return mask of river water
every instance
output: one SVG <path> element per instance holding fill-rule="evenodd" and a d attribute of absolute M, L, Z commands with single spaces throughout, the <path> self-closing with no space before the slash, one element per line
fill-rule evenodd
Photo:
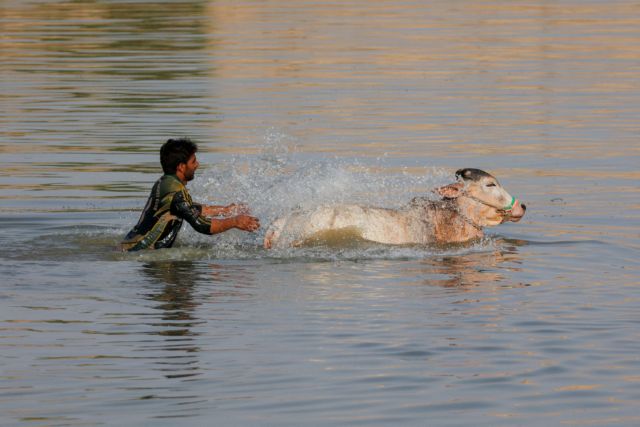
<path fill-rule="evenodd" d="M 636 1 L 313 1 L 185 0 L 163 1 L 83 1 L 3 0 L 1 6 L 0 226 L 0 425 L 107 425 L 640 425 L 640 171 L 640 9 Z M 345 201 L 393 208 L 452 180 L 456 168 L 477 167 L 491 172 L 530 208 L 522 222 L 491 229 L 484 240 L 454 247 L 397 247 L 355 242 L 329 242 L 311 247 L 271 251 L 260 248 L 265 228 L 254 234 L 233 231 L 209 238 L 184 228 L 174 249 L 123 255 L 112 249 L 136 221 L 151 186 L 160 174 L 157 149 L 168 137 L 187 136 L 199 141 L 201 167 L 189 189 L 196 200 L 209 203 L 247 202 L 264 225 L 294 208 Z"/>

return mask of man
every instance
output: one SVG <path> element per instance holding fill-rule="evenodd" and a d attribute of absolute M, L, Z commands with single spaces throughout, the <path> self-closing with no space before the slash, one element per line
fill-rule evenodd
<path fill-rule="evenodd" d="M 121 243 L 121 250 L 126 251 L 134 251 L 148 248 L 153 249 L 168 248 L 172 246 L 185 219 L 196 231 L 205 234 L 216 234 L 235 228 L 246 231 L 256 231 L 260 226 L 258 218 L 247 215 L 247 209 L 244 205 L 213 206 L 201 205 L 193 202 L 186 188 L 187 182 L 192 180 L 199 165 L 196 157 L 197 145 L 189 139 L 169 139 L 160 149 L 160 159 L 164 174 L 153 186 L 148 200 L 138 222 Z"/>

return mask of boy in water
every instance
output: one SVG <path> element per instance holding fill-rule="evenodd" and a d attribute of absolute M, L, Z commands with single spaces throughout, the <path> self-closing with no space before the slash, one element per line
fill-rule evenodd
<path fill-rule="evenodd" d="M 189 139 L 169 139 L 160 149 L 160 160 L 164 173 L 153 186 L 148 200 L 138 222 L 121 243 L 121 250 L 132 251 L 149 248 L 153 249 L 168 248 L 172 246 L 185 219 L 197 232 L 213 235 L 234 228 L 251 232 L 257 230 L 260 226 L 258 218 L 247 215 L 248 211 L 245 206 L 233 204 L 226 206 L 210 206 L 193 203 L 186 186 L 187 182 L 192 180 L 199 164 L 196 158 L 197 145 Z"/>

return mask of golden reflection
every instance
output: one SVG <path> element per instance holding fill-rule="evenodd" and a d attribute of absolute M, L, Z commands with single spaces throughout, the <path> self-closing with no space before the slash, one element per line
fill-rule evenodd
<path fill-rule="evenodd" d="M 528 242 L 515 239 L 500 239 L 496 242 L 497 248 L 478 251 L 468 248 L 467 254 L 464 245 L 447 249 L 450 254 L 438 255 L 437 252 L 442 249 L 433 248 L 433 254 L 427 255 L 421 260 L 403 262 L 382 260 L 363 261 L 367 266 L 361 268 L 355 265 L 351 268 L 347 265 L 338 269 L 327 268 L 326 264 L 312 264 L 306 269 L 296 272 L 296 280 L 302 283 L 310 283 L 322 285 L 315 289 L 321 290 L 315 297 L 345 301 L 361 298 L 360 292 L 365 292 L 369 297 L 394 298 L 404 292 L 413 292 L 417 289 L 422 289 L 431 294 L 430 287 L 450 288 L 464 293 L 477 291 L 484 293 L 499 292 L 504 289 L 528 286 L 532 284 L 514 281 L 512 272 L 517 274 L 523 261 L 518 248 Z M 368 277 L 380 284 L 369 290 L 366 281 Z M 359 244 L 362 251 L 368 246 L 365 242 L 353 243 L 355 250 Z M 386 269 L 386 263 L 391 263 L 394 268 Z M 340 248 L 333 248 L 337 253 Z"/>
<path fill-rule="evenodd" d="M 506 286 L 523 286 L 523 284 L 515 284 L 508 282 L 508 278 L 505 273 L 518 270 L 517 266 L 520 261 L 520 256 L 513 247 L 511 250 L 497 250 L 471 253 L 464 255 L 433 257 L 425 259 L 418 270 L 422 276 L 427 277 L 423 280 L 423 284 L 458 288 L 464 290 L 471 290 L 480 286 L 482 291 L 487 291 L 487 286 L 495 288 Z"/>
<path fill-rule="evenodd" d="M 580 136 L 550 145 L 549 130 L 591 127 L 595 121 L 606 122 L 628 108 L 616 100 L 639 87 L 632 69 L 615 62 L 640 57 L 640 45 L 633 40 L 640 22 L 634 7 L 625 1 L 567 5 L 551 3 L 531 5 L 504 1 L 418 4 L 355 2 L 343 5 L 301 1 L 292 9 L 289 2 L 254 3 L 225 1 L 207 3 L 210 31 L 218 36 L 209 39 L 212 78 L 231 84 L 213 86 L 213 96 L 233 99 L 243 80 L 250 83 L 242 89 L 255 100 L 265 100 L 273 106 L 264 114 L 294 123 L 312 118 L 319 128 L 306 129 L 324 141 L 321 145 L 310 142 L 309 150 L 359 156 L 378 155 L 385 151 L 410 157 L 426 149 L 432 157 L 443 150 L 450 155 L 476 155 L 551 156 L 559 158 L 600 158 L 601 143 L 590 143 Z M 228 128 L 240 131 L 246 118 L 230 104 L 221 104 Z M 607 156 L 624 156 L 629 141 L 608 141 Z M 357 140 L 347 146 L 331 141 L 335 134 Z M 503 139 L 516 137 L 529 143 L 507 144 Z M 584 119 L 585 101 L 591 108 L 591 117 Z M 475 130 L 487 140 L 473 143 Z M 218 129 L 219 134 L 232 138 L 234 133 Z M 470 130 L 459 136 L 459 128 Z M 444 112 L 437 106 L 450 106 Z"/>
<path fill-rule="evenodd" d="M 538 177 L 639 180 L 632 161 L 640 152 L 637 121 L 639 84 L 636 59 L 640 57 L 637 33 L 640 21 L 635 3 L 626 1 L 528 4 L 503 0 L 444 2 L 352 2 L 192 0 L 160 2 L 65 1 L 53 2 L 25 2 L 10 0 L 2 2 L 2 70 L 7 82 L 0 97 L 5 114 L 0 143 L 0 155 L 9 159 L 0 176 L 24 178 L 14 188 L 31 196 L 8 194 L 13 188 L 1 187 L 0 198 L 18 200 L 45 197 L 50 190 L 62 199 L 72 199 L 81 189 L 86 199 L 96 199 L 105 190 L 126 197 L 132 187 L 119 184 L 131 180 L 130 173 L 156 173 L 157 144 L 168 133 L 196 133 L 203 138 L 202 151 L 226 156 L 259 153 L 265 129 L 274 126 L 295 138 L 298 152 L 332 156 L 400 158 L 403 165 L 440 165 L 443 158 L 451 165 L 457 158 L 505 166 L 511 176 L 518 166 L 538 189 Z M 106 187 L 87 186 L 85 173 L 101 174 Z M 60 181 L 74 183 L 61 187 L 49 184 Z"/>
<path fill-rule="evenodd" d="M 559 387 L 554 388 L 554 391 L 558 392 L 573 391 L 585 391 L 594 390 L 602 387 L 602 385 L 598 384 L 595 384 L 591 385 L 571 385 Z"/>

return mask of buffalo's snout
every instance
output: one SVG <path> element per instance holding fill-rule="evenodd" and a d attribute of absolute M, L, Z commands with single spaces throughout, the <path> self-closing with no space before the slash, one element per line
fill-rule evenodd
<path fill-rule="evenodd" d="M 509 220 L 513 222 L 518 222 L 524 215 L 526 211 L 527 207 L 518 200 L 516 200 L 512 209 L 510 213 L 510 215 L 508 219 Z"/>

